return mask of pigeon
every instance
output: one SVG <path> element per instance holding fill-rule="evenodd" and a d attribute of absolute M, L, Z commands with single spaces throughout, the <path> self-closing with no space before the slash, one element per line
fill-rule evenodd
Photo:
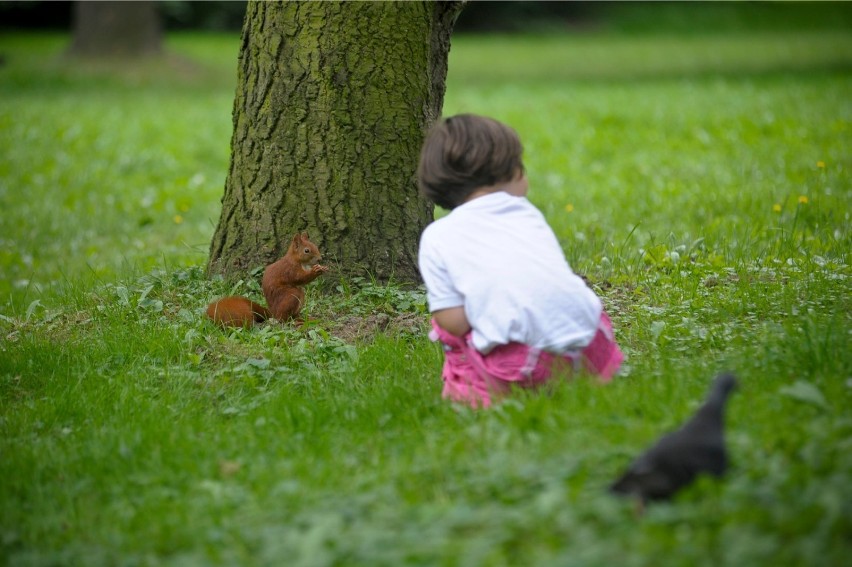
<path fill-rule="evenodd" d="M 623 475 L 610 486 L 610 492 L 617 494 L 638 496 L 642 507 L 648 500 L 668 500 L 679 490 L 693 482 L 699 474 L 708 474 L 717 477 L 723 476 L 728 466 L 728 462 L 724 439 L 723 424 L 724 407 L 729 395 L 738 386 L 734 374 L 724 373 L 717 376 L 707 399 L 700 409 L 679 429 L 665 435 L 634 461 Z"/>

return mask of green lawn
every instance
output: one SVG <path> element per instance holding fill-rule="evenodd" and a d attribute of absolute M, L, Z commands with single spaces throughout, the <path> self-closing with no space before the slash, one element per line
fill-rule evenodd
<path fill-rule="evenodd" d="M 852 36 L 846 31 L 766 31 L 756 34 L 596 34 L 454 38 L 444 113 L 477 112 L 508 121 L 523 137 L 532 200 L 545 212 L 575 270 L 588 276 L 614 319 L 618 340 L 628 355 L 623 376 L 605 388 L 581 377 L 546 395 L 520 395 L 486 412 L 456 408 L 439 399 L 441 351 L 427 340 L 423 292 L 330 277 L 309 291 L 307 330 L 270 325 L 248 332 L 222 333 L 200 318 L 207 301 L 232 291 L 259 296 L 259 285 L 248 276 L 236 286 L 204 279 L 203 270 L 227 171 L 238 37 L 188 34 L 169 38 L 172 58 L 138 68 L 75 67 L 56 58 L 67 40 L 64 36 L 5 34 L 0 42 L 0 233 L 0 564 L 21 565 L 773 565 L 842 565 L 852 551 L 852 313 L 849 264 L 852 187 Z M 611 497 L 604 488 L 653 438 L 676 426 L 698 406 L 715 372 L 732 368 L 741 378 L 727 415 L 732 468 L 724 482 L 701 481 L 670 504 L 656 505 L 637 518 L 631 504 Z"/>

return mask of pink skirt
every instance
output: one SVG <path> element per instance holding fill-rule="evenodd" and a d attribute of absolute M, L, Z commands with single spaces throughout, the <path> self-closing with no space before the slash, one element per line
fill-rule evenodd
<path fill-rule="evenodd" d="M 442 377 L 444 384 L 442 396 L 453 401 L 468 403 L 473 407 L 489 407 L 493 397 L 507 394 L 512 387 L 535 388 L 549 381 L 555 373 L 569 373 L 583 369 L 598 376 L 601 382 L 608 383 L 620 366 L 624 357 L 615 340 L 610 319 L 602 311 L 599 327 L 590 344 L 581 350 L 557 355 L 519 343 L 511 343 L 495 347 L 486 356 L 479 353 L 472 345 L 470 332 L 463 337 L 457 337 L 440 328 L 433 320 L 430 338 L 443 344 L 445 355 Z"/>

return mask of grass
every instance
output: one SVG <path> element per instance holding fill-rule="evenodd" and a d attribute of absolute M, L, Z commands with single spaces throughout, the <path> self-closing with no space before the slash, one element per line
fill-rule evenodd
<path fill-rule="evenodd" d="M 423 293 L 366 281 L 327 280 L 310 289 L 307 330 L 271 325 L 251 331 L 219 332 L 199 317 L 208 300 L 230 292 L 260 296 L 251 277 L 232 287 L 202 275 L 227 167 L 237 37 L 183 35 L 169 40 L 179 57 L 114 74 L 98 68 L 75 69 L 55 62 L 65 37 L 5 35 L 0 42 L 8 64 L 0 69 L 0 482 L 0 558 L 9 565 L 400 565 L 842 565 L 852 550 L 850 313 L 850 36 L 782 31 L 721 36 L 456 37 L 444 112 L 476 111 L 514 124 L 524 140 L 533 201 L 545 212 L 575 269 L 588 277 L 607 305 L 629 359 L 623 377 L 604 388 L 582 378 L 560 386 L 550 395 L 520 395 L 484 413 L 454 407 L 439 400 L 441 352 L 427 339 Z M 733 469 L 723 482 L 701 481 L 674 501 L 635 517 L 630 504 L 610 497 L 604 487 L 645 446 L 696 409 L 714 372 L 735 369 L 742 381 L 727 414 Z"/>

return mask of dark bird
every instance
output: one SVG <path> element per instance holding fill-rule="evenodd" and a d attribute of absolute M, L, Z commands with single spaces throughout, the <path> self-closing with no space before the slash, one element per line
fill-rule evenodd
<path fill-rule="evenodd" d="M 725 473 L 728 463 L 723 427 L 724 408 L 729 395 L 738 385 L 733 374 L 725 373 L 717 376 L 707 399 L 700 409 L 679 429 L 663 436 L 649 449 L 635 460 L 624 474 L 610 486 L 610 491 L 617 494 L 639 496 L 641 505 L 650 500 L 665 500 L 674 495 L 677 491 L 693 482 L 699 474 L 709 474 L 719 478 Z"/>

